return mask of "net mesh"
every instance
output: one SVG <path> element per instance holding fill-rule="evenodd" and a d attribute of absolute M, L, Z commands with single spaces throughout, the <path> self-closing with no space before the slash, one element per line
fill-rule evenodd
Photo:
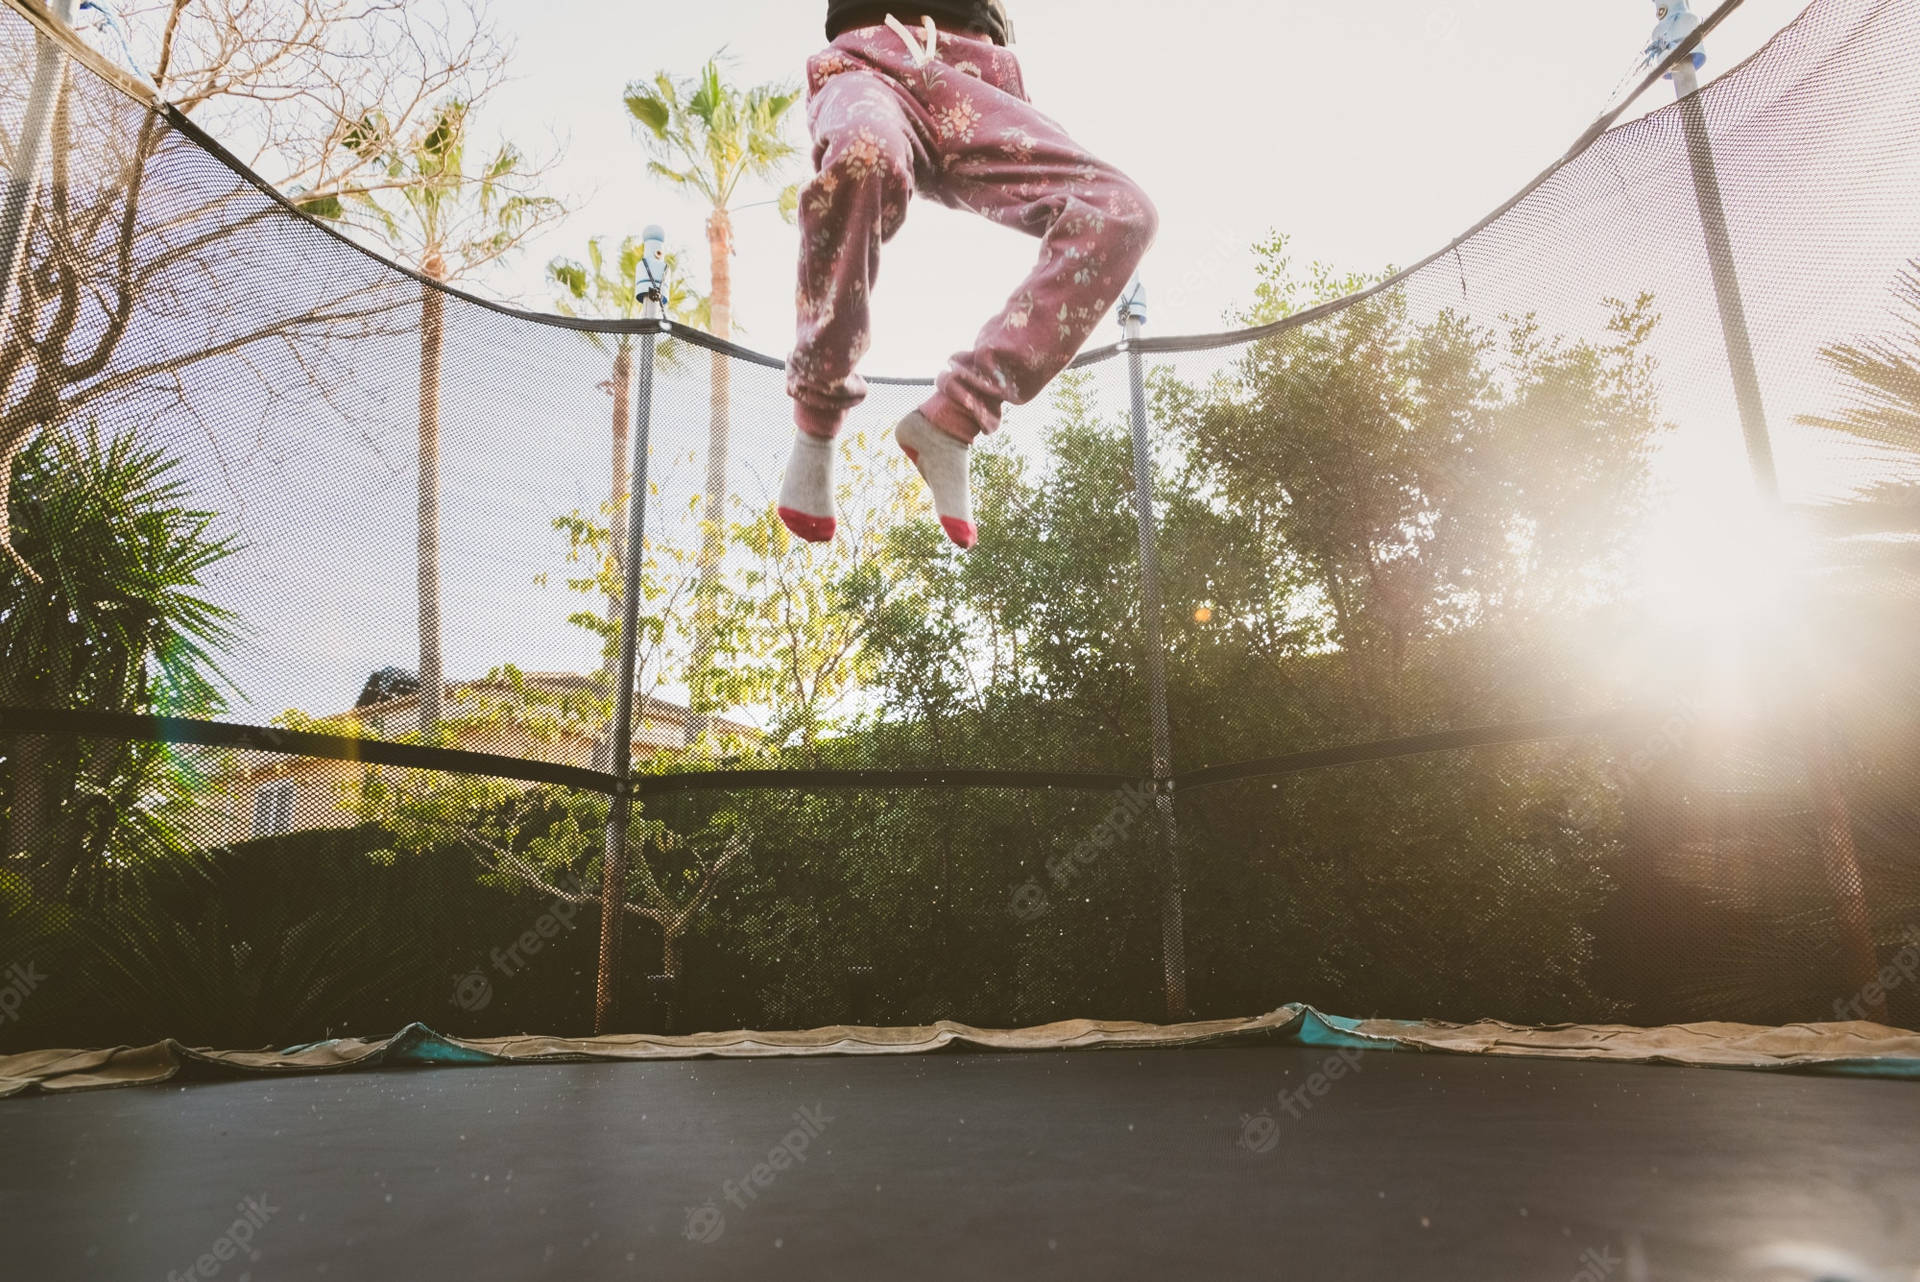
<path fill-rule="evenodd" d="M 190 127 L 75 61 L 53 117 L 0 366 L 17 566 L 2 566 L 0 1047 L 149 1038 L 260 1045 L 429 1022 L 452 1033 L 587 1032 L 594 1020 L 622 586 L 617 467 L 639 364 L 653 360 L 632 753 L 638 777 L 611 990 L 621 1028 L 802 1027 L 825 1023 L 1245 1015 L 1301 999 L 1350 1015 L 1577 1020 L 1920 1018 L 1914 634 L 1920 521 L 1920 11 L 1890 2 L 1819 0 L 1759 53 L 1691 100 L 1605 133 L 1448 254 L 1338 304 L 1269 276 L 1262 329 L 1142 347 L 1158 564 L 1140 565 L 1128 356 L 1095 352 L 975 453 L 979 548 L 948 549 L 889 428 L 926 393 L 916 380 L 879 380 L 842 437 L 841 538 L 827 549 L 793 545 L 772 513 L 791 421 L 780 363 L 676 330 L 530 317 L 421 280 L 291 211 Z M 1722 316 L 1730 282 L 1743 306 L 1782 503 L 1758 500 Z M 35 28 L 0 9 L 0 137 L 16 170 L 35 76 Z M 1173 778 L 1155 793 L 1142 569 L 1160 577 Z M 1687 109 L 1704 121 L 1733 253 L 1716 264 L 1704 235 Z M 723 520 L 708 520 L 716 450 L 725 450 Z M 82 714 L 159 714 L 178 723 L 85 722 Z"/>

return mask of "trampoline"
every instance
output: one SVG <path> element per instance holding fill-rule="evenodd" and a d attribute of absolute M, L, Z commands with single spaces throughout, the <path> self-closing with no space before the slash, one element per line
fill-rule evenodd
<path fill-rule="evenodd" d="M 8 142 L 9 404 L 0 417 L 12 553 L 0 568 L 0 1236 L 8 1277 L 123 1277 L 1162 1276 L 1911 1280 L 1920 1261 L 1919 1119 L 1920 794 L 1920 7 L 1881 0 L 1817 0 L 1743 65 L 1639 120 L 1613 110 L 1541 177 L 1442 251 L 1351 296 L 1297 294 L 1230 334 L 1157 336 L 1133 294 L 1111 345 L 1086 350 L 1045 402 L 1017 408 L 975 464 L 984 539 L 965 559 L 947 548 L 885 432 L 931 380 L 876 377 L 842 444 L 850 488 L 836 544 L 794 547 L 771 513 L 788 418 L 781 361 L 666 318 L 590 319 L 521 311 L 424 278 L 309 216 L 30 0 L 0 6 L 0 133 Z M 1647 74 L 1680 76 L 1729 3 Z"/>
<path fill-rule="evenodd" d="M 560 1065 L 208 1083 L 11 1101 L 0 1113 L 0 1141 L 11 1156 L 0 1190 L 13 1275 L 43 1279 L 182 1275 L 257 1204 L 268 1211 L 220 1276 L 649 1277 L 1038 1277 L 1289 1276 L 1485 1278 L 1907 1278 L 1920 1254 L 1920 1153 L 1897 1138 L 1920 1128 L 1920 1094 L 1910 1083 L 1408 1054 L 1373 1054 L 1293 1118 L 1279 1100 L 1324 1069 L 1324 1048 L 1265 1048 Z M 765 1164 L 786 1143 L 797 1156 L 779 1171 Z"/>

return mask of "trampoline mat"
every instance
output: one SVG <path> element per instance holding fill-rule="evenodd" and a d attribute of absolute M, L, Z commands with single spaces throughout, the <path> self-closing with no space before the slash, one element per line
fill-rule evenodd
<path fill-rule="evenodd" d="M 396 1070 L 178 1084 L 161 1089 L 26 1096 L 0 1110 L 0 1222 L 6 1226 L 9 1275 L 37 1279 L 163 1277 L 731 1278 L 800 1277 L 1330 1277 L 1468 1279 L 1910 1278 L 1920 1257 L 1919 1093 L 1903 1082 L 1799 1074 L 1666 1071 L 1626 1064 L 1454 1055 L 1366 1054 L 1345 1047 L 1271 1045 L 1043 1055 L 842 1056 L 545 1064 L 494 1072 Z"/>

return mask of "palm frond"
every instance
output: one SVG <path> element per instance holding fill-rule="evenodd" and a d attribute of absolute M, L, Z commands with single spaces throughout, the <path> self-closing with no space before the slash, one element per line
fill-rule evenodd
<path fill-rule="evenodd" d="M 1848 343 L 1831 344 L 1821 349 L 1820 359 L 1842 377 L 1850 402 L 1829 414 L 1802 414 L 1797 421 L 1804 425 L 1920 457 L 1920 260 L 1916 260 L 1898 275 L 1893 286 L 1895 305 L 1891 310 L 1892 328 L 1889 333 Z"/>

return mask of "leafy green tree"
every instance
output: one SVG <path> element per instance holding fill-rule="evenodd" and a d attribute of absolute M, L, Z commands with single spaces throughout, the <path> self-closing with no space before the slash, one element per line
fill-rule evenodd
<path fill-rule="evenodd" d="M 449 778 L 424 771 L 369 772 L 357 788 L 352 805 L 362 819 L 386 832 L 393 846 L 377 857 L 389 862 L 457 848 L 478 861 L 483 884 L 533 891 L 557 901 L 588 907 L 599 906 L 609 800 L 602 795 L 555 788 L 524 789 L 493 781 Z M 635 805 L 628 830 L 627 882 L 621 906 L 626 916 L 650 923 L 659 933 L 661 973 L 678 977 L 681 971 L 680 943 L 725 881 L 747 858 L 751 837 L 730 814 L 713 817 L 689 835 L 642 815 Z"/>
<path fill-rule="evenodd" d="M 710 60 L 695 77 L 678 80 L 665 71 L 627 85 L 623 101 L 652 157 L 648 168 L 652 174 L 705 200 L 711 208 L 706 225 L 709 249 L 711 333 L 723 339 L 732 338 L 733 204 L 746 183 L 777 182 L 799 150 L 786 137 L 786 116 L 801 96 L 791 85 L 765 84 L 743 90 L 724 81 L 718 58 Z M 697 689 L 712 686 L 698 674 L 711 660 L 721 561 L 726 537 L 731 415 L 730 357 L 716 351 L 711 357 L 708 454 L 703 535 L 696 600 L 695 673 L 690 683 Z M 781 187 L 776 200 L 785 215 L 797 207 L 797 184 Z"/>
<path fill-rule="evenodd" d="M 935 555 L 919 525 L 898 530 L 896 559 L 907 574 L 873 633 L 874 664 L 900 750 L 951 762 L 976 757 L 1005 762 L 1009 756 L 1045 768 L 1134 768 L 1145 759 L 1139 728 L 1144 714 L 1137 532 L 1134 510 L 1130 425 L 1099 414 L 1092 374 L 1071 371 L 1056 381 L 1037 459 L 1016 451 L 981 450 L 974 460 L 976 507 L 995 537 L 961 558 Z"/>
<path fill-rule="evenodd" d="M 897 535 L 901 525 L 917 508 L 920 490 L 909 464 L 892 443 L 853 433 L 841 442 L 842 461 L 836 490 L 843 531 L 831 545 L 812 546 L 794 541 L 770 503 L 756 518 L 733 526 L 738 566 L 722 579 L 716 602 L 714 631 L 715 661 L 708 670 L 709 689 L 699 692 L 699 702 L 712 706 L 768 710 L 767 743 L 813 751 L 826 733 L 846 728 L 842 719 L 859 711 L 845 707 L 872 675 L 875 656 L 868 643 L 876 628 L 885 626 L 900 588 L 919 558 Z"/>
<path fill-rule="evenodd" d="M 649 535 L 643 539 L 636 651 L 636 696 L 643 701 L 669 685 L 688 651 L 686 622 L 696 553 L 669 540 Z M 601 645 L 603 672 L 612 674 L 620 646 L 621 612 L 607 610 L 605 603 L 622 600 L 625 592 L 624 533 L 616 545 L 612 513 L 575 511 L 555 517 L 552 526 L 566 538 L 564 586 L 594 603 L 570 612 L 568 622 L 594 635 Z M 599 699 L 602 731 L 612 713 L 615 678 L 610 675 Z M 534 579 L 537 586 L 547 586 L 552 576 L 544 572 Z"/>
<path fill-rule="evenodd" d="M 421 289 L 417 529 L 420 709 L 422 735 L 436 735 L 445 688 L 440 627 L 440 408 L 447 298 L 439 284 L 467 275 L 511 252 L 535 229 L 566 212 L 558 200 L 535 190 L 543 171 L 515 146 L 505 142 L 490 156 L 472 155 L 471 101 L 455 98 L 444 101 L 412 132 L 401 136 L 383 111 L 373 109 L 348 128 L 347 146 L 363 159 L 365 180 L 335 193 L 302 201 L 307 212 L 379 234 L 426 279 Z"/>
<path fill-rule="evenodd" d="M 36 583 L 16 565 L 0 565 L 0 593 L 11 605 L 0 614 L 0 704 L 208 718 L 224 710 L 227 684 L 217 665 L 237 639 L 238 619 L 206 595 L 207 577 L 239 548 L 214 513 L 193 507 L 178 461 L 127 433 L 108 436 L 93 424 L 82 430 L 44 432 L 21 455 L 19 543 L 44 580 Z M 8 863 L 47 897 L 82 893 L 107 864 L 123 866 L 190 848 L 187 819 L 202 782 L 167 744 L 25 735 L 12 743 L 4 797 L 8 810 Z"/>
<path fill-rule="evenodd" d="M 1405 290 L 1388 289 L 1249 345 L 1231 367 L 1201 386 L 1161 373 L 1154 380 L 1155 414 L 1175 443 L 1164 534 L 1177 758 L 1199 764 L 1330 745 L 1612 701 L 1575 650 L 1581 631 L 1623 599 L 1661 421 L 1648 346 L 1659 320 L 1651 296 L 1606 301 L 1604 338 L 1557 338 L 1523 315 L 1488 326 L 1453 308 L 1415 316 Z M 1564 820 L 1611 795 L 1600 758 L 1569 749 L 1457 755 L 1222 789 L 1186 808 L 1195 915 L 1216 927 L 1196 934 L 1195 968 L 1224 976 L 1226 955 L 1244 946 L 1299 992 L 1367 1009 L 1385 995 L 1423 1013 L 1525 1010 L 1528 1017 L 1559 1018 L 1604 1005 L 1592 991 L 1589 917 L 1607 897 L 1618 831 Z M 1322 268 L 1299 281 L 1278 239 L 1261 247 L 1261 307 L 1275 319 L 1351 283 Z M 1531 927 L 1504 940 L 1505 962 L 1491 967 L 1472 944 L 1493 929 L 1487 911 L 1525 917 Z M 1379 915 L 1417 905 L 1432 915 L 1385 930 Z"/>
<path fill-rule="evenodd" d="M 1611 304 L 1604 340 L 1555 340 L 1524 317 L 1488 330 L 1453 312 L 1415 319 L 1401 291 L 1387 291 L 1247 347 L 1209 382 L 1184 382 L 1173 365 L 1150 372 L 1177 760 L 1189 767 L 1432 727 L 1468 705 L 1492 717 L 1550 700 L 1563 665 L 1488 659 L 1545 652 L 1618 592 L 1660 422 L 1645 348 L 1655 322 L 1650 299 Z M 1429 983 L 1391 990 L 1428 1010 L 1441 992 L 1548 1016 L 1592 1008 L 1588 917 L 1609 891 L 1604 868 L 1618 842 L 1555 817 L 1608 788 L 1592 755 L 1541 753 L 1508 775 L 1492 759 L 1452 757 L 1386 772 L 1338 771 L 1296 784 L 1211 790 L 1182 807 L 1199 1000 L 1316 993 L 1345 1004 L 1378 1001 L 1386 976 L 1423 958 Z M 1129 418 L 1099 406 L 1090 375 L 1067 375 L 1057 386 L 1042 460 L 980 458 L 980 506 L 996 536 L 958 565 L 925 563 L 870 640 L 888 703 L 875 735 L 910 750 L 938 741 L 942 759 L 1007 761 L 1017 751 L 1048 765 L 1140 769 L 1146 752 Z M 1357 283 L 1322 268 L 1299 279 L 1279 238 L 1264 244 L 1257 320 L 1276 319 Z M 1379 935 L 1360 915 L 1375 902 L 1452 904 L 1394 949 L 1376 938 L 1383 967 L 1350 965 L 1337 944 Z M 1522 905 L 1539 928 L 1513 938 L 1511 956 L 1527 959 L 1494 976 L 1449 931 L 1482 936 L 1503 906 Z M 1043 823 L 964 836 L 1029 858 L 1050 841 Z M 1041 970 L 1055 940 L 1040 932 L 1010 944 L 1009 963 Z M 1047 919 L 1078 933 L 1116 925 L 1064 913 Z M 1115 859 L 1116 887 L 1140 886 L 1141 864 Z M 1380 789 L 1399 788 L 1389 815 Z"/>
<path fill-rule="evenodd" d="M 1378 275 L 1340 271 L 1318 259 L 1302 268 L 1294 262 L 1290 236 L 1272 229 L 1252 247 L 1252 300 L 1244 307 L 1226 309 L 1226 320 L 1236 326 L 1257 327 L 1285 320 L 1309 308 L 1359 294 L 1392 274 L 1390 266 Z"/>
<path fill-rule="evenodd" d="M 1256 598 L 1222 602 L 1225 619 L 1269 645 L 1274 663 L 1319 650 L 1340 655 L 1355 730 L 1389 735 L 1448 696 L 1422 674 L 1426 660 L 1471 634 L 1552 621 L 1617 593 L 1659 423 L 1645 348 L 1656 322 L 1650 298 L 1609 302 L 1611 342 L 1550 340 L 1526 317 L 1492 332 L 1449 310 L 1416 324 L 1401 291 L 1387 291 L 1253 346 L 1229 374 L 1201 393 L 1169 404 L 1191 442 L 1189 489 L 1210 494 L 1237 519 L 1212 527 L 1231 542 L 1214 553 L 1220 563 L 1273 567 Z"/>

